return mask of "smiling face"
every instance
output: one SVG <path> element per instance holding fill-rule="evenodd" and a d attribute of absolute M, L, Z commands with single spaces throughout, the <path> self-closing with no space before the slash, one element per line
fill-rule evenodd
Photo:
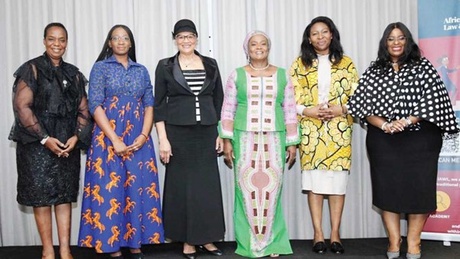
<path fill-rule="evenodd" d="M 179 32 L 175 37 L 175 41 L 177 46 L 180 53 L 185 54 L 190 54 L 194 53 L 197 41 L 197 37 L 194 33 L 190 32 Z"/>
<path fill-rule="evenodd" d="M 43 40 L 43 44 L 45 45 L 47 55 L 52 59 L 55 64 L 59 64 L 60 61 L 65 52 L 67 45 L 67 36 L 65 31 L 62 27 L 54 26 L 49 28 L 46 32 L 46 36 Z"/>
<path fill-rule="evenodd" d="M 318 54 L 324 55 L 329 54 L 329 47 L 331 43 L 333 35 L 329 28 L 326 24 L 322 22 L 317 22 L 319 23 L 316 23 L 312 26 L 310 31 L 309 38 L 310 43 Z"/>
<path fill-rule="evenodd" d="M 393 62 L 397 62 L 400 57 L 404 54 L 404 51 L 406 43 L 406 38 L 402 31 L 400 29 L 396 28 L 391 31 L 391 32 L 387 39 L 387 49 L 391 58 Z"/>
<path fill-rule="evenodd" d="M 248 53 L 251 61 L 261 61 L 266 60 L 268 59 L 269 51 L 269 45 L 268 41 L 266 37 L 260 34 L 258 34 L 251 37 L 248 43 Z"/>
<path fill-rule="evenodd" d="M 121 56 L 128 55 L 129 50 L 131 46 L 131 42 L 130 38 L 128 34 L 123 28 L 119 27 L 112 31 L 110 42 L 109 40 L 109 46 L 112 50 L 113 51 L 113 55 L 117 56 Z"/>

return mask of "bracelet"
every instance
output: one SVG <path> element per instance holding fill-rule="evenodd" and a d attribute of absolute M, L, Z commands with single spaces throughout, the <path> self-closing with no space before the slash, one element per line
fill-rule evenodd
<path fill-rule="evenodd" d="M 48 137 L 50 136 L 46 135 L 45 136 L 40 142 L 40 144 L 45 145 L 46 141 L 50 138 Z"/>
<path fill-rule="evenodd" d="M 148 139 L 148 136 L 146 134 L 142 133 L 139 134 L 143 136 L 147 139 Z"/>
<path fill-rule="evenodd" d="M 412 122 L 408 117 L 406 118 L 405 119 L 405 120 L 407 124 L 406 126 L 408 127 L 409 126 L 413 123 Z"/>
<path fill-rule="evenodd" d="M 385 131 L 385 127 L 388 123 L 386 120 L 381 126 L 382 131 Z"/>

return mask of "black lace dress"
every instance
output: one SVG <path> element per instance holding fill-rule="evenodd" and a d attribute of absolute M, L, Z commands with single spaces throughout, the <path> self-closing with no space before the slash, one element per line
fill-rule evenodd
<path fill-rule="evenodd" d="M 61 61 L 61 65 L 54 67 L 46 54 L 31 60 L 22 65 L 14 74 L 16 78 L 13 88 L 13 106 L 15 117 L 15 122 L 11 130 L 9 139 L 17 142 L 16 158 L 18 175 L 17 192 L 17 200 L 19 204 L 36 207 L 62 204 L 76 201 L 79 187 L 80 161 L 81 150 L 89 143 L 92 125 L 87 103 L 87 98 L 85 88 L 87 81 L 77 67 Z M 56 138 L 65 143 L 72 135 L 77 135 L 79 140 L 76 148 L 66 157 L 59 157 L 39 142 L 45 137 L 50 136 Z"/>

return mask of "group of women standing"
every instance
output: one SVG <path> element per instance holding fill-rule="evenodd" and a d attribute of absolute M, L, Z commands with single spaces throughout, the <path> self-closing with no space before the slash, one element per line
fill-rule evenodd
<path fill-rule="evenodd" d="M 249 63 L 232 71 L 224 88 L 216 61 L 197 52 L 198 33 L 193 22 L 186 19 L 176 22 L 172 36 L 178 49 L 177 55 L 158 61 L 153 88 L 147 69 L 136 61 L 135 42 L 131 30 L 123 25 L 116 25 L 109 31 L 101 52 L 91 71 L 88 97 L 85 91 L 86 80 L 77 68 L 61 60 L 67 44 L 67 32 L 61 23 L 48 24 L 44 32 L 45 54 L 22 65 L 15 74 L 13 105 L 16 120 L 9 139 L 17 141 L 18 203 L 32 206 L 43 245 L 42 258 L 55 258 L 51 237 L 51 206 L 55 206 L 61 258 L 72 258 L 69 247 L 70 227 L 70 204 L 77 199 L 80 159 L 79 148 L 87 150 L 81 219 L 78 246 L 94 248 L 97 253 L 109 253 L 112 258 L 123 258 L 121 247 L 129 247 L 129 258 L 144 258 L 140 249 L 142 244 L 162 243 L 166 239 L 182 242 L 184 258 L 197 258 L 197 249 L 219 257 L 223 252 L 212 243 L 224 239 L 225 227 L 217 156 L 223 152 L 225 164 L 235 171 L 235 202 L 234 219 L 237 254 L 247 257 L 275 257 L 292 253 L 280 200 L 286 164 L 292 166 L 299 145 L 302 188 L 307 194 L 314 231 L 312 250 L 319 254 L 328 250 L 322 228 L 323 200 L 328 197 L 331 226 L 329 251 L 344 254 L 339 232 L 351 162 L 352 116 L 360 119 L 368 128 L 366 143 L 370 160 L 374 205 L 381 209 L 383 221 L 389 235 L 388 258 L 399 258 L 401 242 L 399 214 L 408 213 L 407 258 L 420 258 L 420 235 L 428 214 L 436 209 L 436 185 L 437 161 L 442 143 L 442 134 L 459 132 L 446 89 L 432 65 L 422 56 L 409 31 L 402 23 L 392 23 L 386 29 L 381 39 L 377 58 L 360 78 L 351 59 L 344 55 L 339 32 L 332 20 L 326 17 L 317 17 L 305 28 L 299 55 L 288 71 L 268 63 L 272 40 L 262 31 L 250 31 L 242 45 Z M 154 146 L 150 133 L 154 123 L 158 134 L 160 159 L 166 168 L 162 207 Z M 418 154 L 408 158 L 405 152 Z"/>

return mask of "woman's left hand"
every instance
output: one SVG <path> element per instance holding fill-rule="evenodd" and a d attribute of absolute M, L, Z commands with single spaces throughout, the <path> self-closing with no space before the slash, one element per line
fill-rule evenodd
<path fill-rule="evenodd" d="M 132 144 L 127 147 L 127 151 L 129 152 L 133 152 L 138 150 L 147 142 L 147 138 L 142 134 L 136 138 Z"/>
<path fill-rule="evenodd" d="M 216 146 L 215 148 L 218 155 L 221 155 L 223 151 L 224 143 L 223 139 L 218 136 L 216 140 Z"/>
<path fill-rule="evenodd" d="M 395 120 L 391 122 L 391 133 L 398 133 L 404 131 L 405 127 L 408 126 L 407 123 L 408 122 L 404 119 L 398 119 L 400 120 Z"/>
<path fill-rule="evenodd" d="M 320 112 L 320 117 L 322 121 L 329 121 L 334 118 L 337 117 L 341 116 L 343 112 L 342 111 L 342 106 L 340 105 L 328 103 L 327 106 L 325 106 L 321 107 Z"/>
<path fill-rule="evenodd" d="M 63 157 L 68 157 L 70 152 L 74 149 L 78 141 L 78 137 L 75 135 L 68 139 L 63 148 L 61 152 L 58 156 Z"/>
<path fill-rule="evenodd" d="M 296 146 L 288 146 L 286 152 L 286 161 L 288 164 L 288 169 L 290 169 L 293 165 L 295 163 L 296 155 Z"/>

